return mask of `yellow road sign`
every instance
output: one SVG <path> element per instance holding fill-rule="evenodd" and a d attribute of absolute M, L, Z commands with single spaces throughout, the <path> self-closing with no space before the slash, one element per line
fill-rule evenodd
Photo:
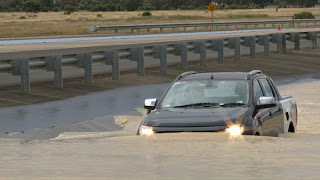
<path fill-rule="evenodd" d="M 215 4 L 211 2 L 209 6 L 208 7 L 209 11 L 214 12 L 212 11 L 216 10 L 216 5 Z"/>

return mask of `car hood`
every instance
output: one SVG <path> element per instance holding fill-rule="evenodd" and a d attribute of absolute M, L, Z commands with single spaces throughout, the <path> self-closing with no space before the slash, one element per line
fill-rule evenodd
<path fill-rule="evenodd" d="M 145 119 L 144 125 L 148 126 L 157 127 L 205 127 L 222 126 L 226 126 L 226 122 L 231 120 L 233 122 L 242 121 L 243 117 L 249 109 L 248 107 L 233 107 L 227 108 L 223 108 L 203 109 L 162 109 L 151 112 L 149 116 Z"/>

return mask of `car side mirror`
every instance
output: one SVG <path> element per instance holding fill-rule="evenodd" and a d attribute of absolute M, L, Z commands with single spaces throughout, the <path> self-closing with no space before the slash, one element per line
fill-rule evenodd
<path fill-rule="evenodd" d="M 262 109 L 269 108 L 277 106 L 277 104 L 274 97 L 260 97 L 258 103 L 256 107 L 256 109 Z"/>
<path fill-rule="evenodd" d="M 157 100 L 156 98 L 151 98 L 153 99 L 145 99 L 144 108 L 148 110 L 154 110 L 156 106 Z"/>

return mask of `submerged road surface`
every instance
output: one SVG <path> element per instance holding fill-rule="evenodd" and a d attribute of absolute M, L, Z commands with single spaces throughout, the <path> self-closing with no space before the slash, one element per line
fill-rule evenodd
<path fill-rule="evenodd" d="M 284 94 L 291 93 L 297 101 L 299 113 L 298 129 L 306 133 L 288 134 L 276 137 L 244 136 L 233 141 L 225 133 L 178 133 L 158 134 L 150 137 L 134 136 L 111 137 L 84 133 L 77 135 L 81 138 L 70 138 L 66 136 L 62 139 L 38 141 L 24 141 L 4 139 L 0 139 L 0 162 L 0 179 L 213 179 L 226 180 L 235 179 L 290 180 L 294 179 L 313 180 L 319 179 L 320 175 L 320 125 L 318 109 L 320 105 L 319 80 L 304 82 L 280 87 L 280 92 Z M 129 122 L 134 119 L 128 119 Z M 136 125 L 140 122 L 136 121 Z"/>
<path fill-rule="evenodd" d="M 0 113 L 1 121 L 0 131 L 2 135 L 6 133 L 13 132 L 28 131 L 37 128 L 44 128 L 56 126 L 64 124 L 68 125 L 73 123 L 86 121 L 101 117 L 105 117 L 109 116 L 118 115 L 125 112 L 130 112 L 143 107 L 144 99 L 149 98 L 160 98 L 168 87 L 169 83 L 163 84 L 155 84 L 138 86 L 134 86 L 94 93 L 88 95 L 75 97 L 68 99 L 37 104 L 27 105 L 14 107 L 0 108 Z M 312 81 L 312 75 L 306 75 L 302 76 L 294 76 L 283 78 L 279 78 L 275 77 L 274 79 L 277 85 L 286 85 L 298 82 L 303 82 Z M 117 130 L 113 128 L 114 122 L 114 118 L 105 118 L 111 129 L 101 129 L 105 131 Z"/>
<path fill-rule="evenodd" d="M 134 111 L 135 109 L 143 107 L 144 99 L 152 97 L 159 98 L 167 88 L 169 84 L 156 84 L 154 85 L 149 85 L 137 86 L 122 88 L 100 92 L 59 101 L 55 101 L 38 104 L 4 108 L 0 108 L 0 124 L 1 122 L 0 131 L 0 135 L 9 132 L 27 131 L 36 128 L 43 128 L 55 126 L 62 124 L 67 124 L 89 120 L 100 117 L 104 117 L 110 115 L 116 115 L 120 113 Z M 112 118 L 109 123 L 115 123 Z"/>

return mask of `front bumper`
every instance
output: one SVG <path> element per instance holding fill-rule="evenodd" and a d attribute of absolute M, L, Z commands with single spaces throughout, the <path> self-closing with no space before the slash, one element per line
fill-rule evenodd
<path fill-rule="evenodd" d="M 224 131 L 226 128 L 226 126 L 216 126 L 212 127 L 153 127 L 153 129 L 154 131 L 159 133 L 168 132 L 209 132 Z"/>

